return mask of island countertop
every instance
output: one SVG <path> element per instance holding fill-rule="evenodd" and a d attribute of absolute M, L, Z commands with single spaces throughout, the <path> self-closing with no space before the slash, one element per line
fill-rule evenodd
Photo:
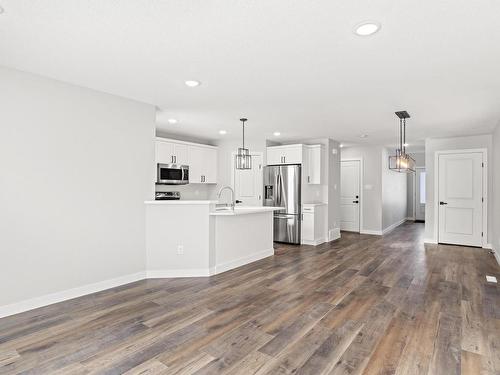
<path fill-rule="evenodd" d="M 212 211 L 210 214 L 212 216 L 230 216 L 250 214 L 269 212 L 283 210 L 283 207 L 259 206 L 236 206 L 234 210 L 228 209 Z"/>

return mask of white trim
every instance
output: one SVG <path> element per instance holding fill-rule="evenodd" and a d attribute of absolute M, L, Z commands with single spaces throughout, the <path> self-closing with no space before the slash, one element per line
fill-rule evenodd
<path fill-rule="evenodd" d="M 233 269 L 270 256 L 274 255 L 274 249 L 272 248 L 270 249 L 264 250 L 257 253 L 252 254 L 252 255 L 239 258 L 232 261 L 216 265 L 215 268 L 215 274 L 217 274 Z"/>
<path fill-rule="evenodd" d="M 399 226 L 406 222 L 406 218 L 404 218 L 397 222 L 382 230 L 382 234 L 384 235 L 392 231 L 398 227 Z"/>
<path fill-rule="evenodd" d="M 156 136 L 154 141 L 161 142 L 175 143 L 178 144 L 189 145 L 203 147 L 214 149 L 218 149 L 218 146 L 216 146 L 205 144 L 193 142 L 185 141 L 169 138 L 167 138 Z"/>
<path fill-rule="evenodd" d="M 324 237 L 323 237 L 316 240 L 312 241 L 302 239 L 302 243 L 300 244 L 307 245 L 317 246 L 323 243 L 327 242 Z"/>
<path fill-rule="evenodd" d="M 49 294 L 33 298 L 7 305 L 0 306 L 0 318 L 16 314 L 41 307 L 68 300 L 119 286 L 141 280 L 146 278 L 146 272 L 139 272 L 132 274 L 123 276 L 94 283 L 70 289 Z"/>
<path fill-rule="evenodd" d="M 409 221 L 414 221 L 417 220 L 413 217 L 406 217 L 406 220 Z"/>
<path fill-rule="evenodd" d="M 494 256 L 499 266 L 500 266 L 500 254 L 493 249 L 492 248 L 493 254 Z"/>
<path fill-rule="evenodd" d="M 417 179 L 418 181 L 417 174 L 419 169 L 424 170 L 426 174 L 426 181 L 427 179 L 427 171 L 425 166 L 423 167 L 415 167 L 415 173 L 411 174 L 413 175 L 413 185 L 414 183 L 413 190 L 413 220 L 417 220 L 416 215 L 417 199 L 418 199 L 416 195 L 417 193 L 416 188 L 417 190 Z M 424 222 L 425 220 L 425 211 L 424 213 Z M 420 186 L 419 188 L 419 193 L 420 191 Z"/>
<path fill-rule="evenodd" d="M 173 278 L 196 277 L 206 277 L 210 276 L 214 274 L 214 268 L 204 268 L 200 269 L 177 269 L 155 270 L 151 270 L 146 272 L 146 279 L 161 278 Z"/>
<path fill-rule="evenodd" d="M 488 150 L 485 148 L 479 148 L 477 149 L 440 150 L 435 152 L 434 157 L 434 226 L 433 224 L 434 230 L 433 243 L 439 243 L 439 156 L 449 154 L 479 153 L 483 153 L 483 161 L 484 165 L 483 172 L 483 182 L 482 186 L 484 202 L 483 201 L 482 226 L 483 226 L 482 230 L 483 234 L 482 241 L 482 247 L 484 247 L 488 238 L 488 162 L 487 158 L 488 154 Z"/>
<path fill-rule="evenodd" d="M 381 236 L 382 234 L 383 236 L 383 232 L 379 230 L 363 230 L 359 232 L 361 233 L 360 234 L 377 235 Z"/>
<path fill-rule="evenodd" d="M 354 161 L 358 161 L 360 162 L 360 166 L 359 195 L 360 193 L 359 200 L 360 203 L 359 208 L 359 233 L 362 233 L 363 229 L 364 219 L 363 211 L 364 203 L 364 162 L 363 157 L 354 157 L 356 158 L 351 158 L 341 159 L 341 163 L 345 161 L 345 162 Z M 341 191 L 341 187 L 339 187 L 340 189 L 340 193 Z"/>
<path fill-rule="evenodd" d="M 425 243 L 433 244 L 437 244 L 437 241 L 433 238 L 424 238 L 423 241 Z"/>
<path fill-rule="evenodd" d="M 490 249 L 492 250 L 493 248 L 492 244 L 488 243 L 487 243 L 482 247 L 485 249 Z"/>

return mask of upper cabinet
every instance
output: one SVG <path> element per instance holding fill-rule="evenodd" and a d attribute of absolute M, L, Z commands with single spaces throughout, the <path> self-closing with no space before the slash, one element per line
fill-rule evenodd
<path fill-rule="evenodd" d="M 165 164 L 175 163 L 189 166 L 189 183 L 206 184 L 217 184 L 217 147 L 206 145 L 179 141 L 157 137 L 155 144 L 155 162 Z"/>
<path fill-rule="evenodd" d="M 304 146 L 301 144 L 294 144 L 296 145 L 274 146 L 267 147 L 267 165 L 286 164 L 303 164 L 303 158 Z"/>
<path fill-rule="evenodd" d="M 188 145 L 188 151 L 190 172 L 190 183 L 202 183 L 213 184 L 217 183 L 217 148 L 212 147 L 193 145 Z"/>
<path fill-rule="evenodd" d="M 321 179 L 323 146 L 319 144 L 315 145 L 293 144 L 295 145 L 289 145 L 271 146 L 267 147 L 267 165 L 277 165 L 298 164 L 302 164 L 302 174 L 304 183 L 313 184 L 321 184 Z"/>
<path fill-rule="evenodd" d="M 158 140 L 158 138 L 156 142 L 155 153 L 156 163 L 169 164 L 188 164 L 188 145 L 184 144 L 177 143 L 165 140 Z"/>
<path fill-rule="evenodd" d="M 310 184 L 321 184 L 322 166 L 322 159 L 323 149 L 322 145 L 308 145 L 304 147 L 306 147 L 307 159 L 307 165 L 304 171 L 306 174 L 306 182 Z"/>

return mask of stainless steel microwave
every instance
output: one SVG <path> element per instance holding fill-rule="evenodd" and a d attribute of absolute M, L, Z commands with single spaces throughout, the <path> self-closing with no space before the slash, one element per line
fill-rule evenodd
<path fill-rule="evenodd" d="M 189 166 L 185 165 L 175 164 L 165 164 L 157 163 L 157 184 L 176 185 L 181 185 L 189 183 Z"/>

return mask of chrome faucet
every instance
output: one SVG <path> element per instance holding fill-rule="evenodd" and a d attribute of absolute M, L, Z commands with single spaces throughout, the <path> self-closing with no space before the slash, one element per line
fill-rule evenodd
<path fill-rule="evenodd" d="M 233 211 L 235 207 L 234 190 L 229 186 L 224 186 L 219 190 L 218 195 L 218 196 L 219 201 L 222 193 L 225 189 L 229 189 L 231 193 L 231 208 Z"/>

